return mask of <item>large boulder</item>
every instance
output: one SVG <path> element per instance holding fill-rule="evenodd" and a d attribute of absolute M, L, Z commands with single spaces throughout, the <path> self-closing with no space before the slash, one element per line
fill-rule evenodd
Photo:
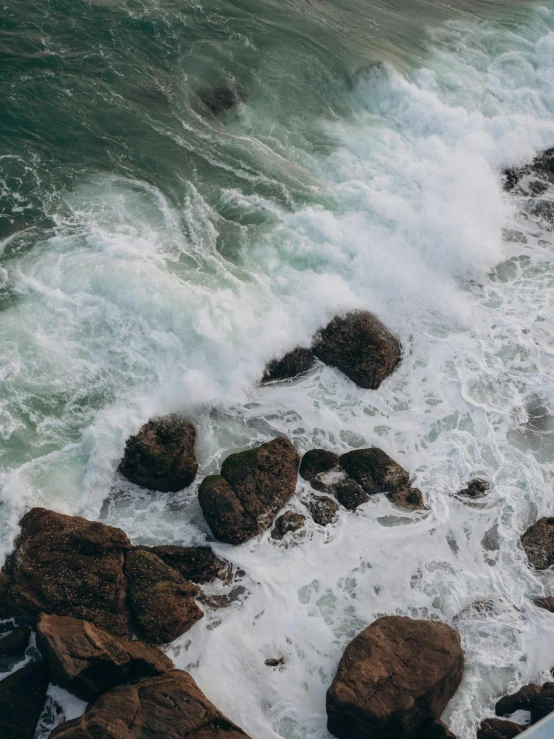
<path fill-rule="evenodd" d="M 26 665 L 10 675 L 0 682 L 0 738 L 5 739 L 34 739 L 36 727 L 44 706 L 48 684 L 48 677 L 45 665 L 39 662 L 33 662 Z"/>
<path fill-rule="evenodd" d="M 222 559 L 215 554 L 211 547 L 207 546 L 184 547 L 171 545 L 153 546 L 149 549 L 168 565 L 179 572 L 184 579 L 200 584 L 212 582 L 217 579 L 226 581 L 230 578 L 232 570 L 230 563 Z"/>
<path fill-rule="evenodd" d="M 219 712 L 200 690 L 190 675 L 177 669 L 156 677 L 147 679 L 140 683 L 116 688 L 106 693 L 87 709 L 82 717 L 64 724 L 53 731 L 50 739 L 97 739 L 102 736 L 108 739 L 216 739 L 248 739 L 246 734 Z"/>
<path fill-rule="evenodd" d="M 198 588 L 190 582 L 185 580 L 178 572 L 166 564 L 152 552 L 142 549 L 136 549 L 127 553 L 124 570 L 128 580 L 128 596 L 134 623 L 140 636 L 149 643 L 160 644 L 171 642 L 190 629 L 204 615 L 194 600 L 199 592 Z"/>
<path fill-rule="evenodd" d="M 522 544 L 527 554 L 530 564 L 538 570 L 544 570 L 550 568 L 554 563 L 554 517 L 546 517 L 541 519 L 527 529 L 521 539 Z"/>
<path fill-rule="evenodd" d="M 131 482 L 150 489 L 165 492 L 176 492 L 190 485 L 196 476 L 198 467 L 195 456 L 195 444 L 196 432 L 193 425 L 178 415 L 174 414 L 150 421 L 142 427 L 138 433 L 127 440 L 124 455 L 119 467 L 120 472 Z"/>
<path fill-rule="evenodd" d="M 280 359 L 273 360 L 267 364 L 261 383 L 266 383 L 292 379 L 309 371 L 313 366 L 315 362 L 315 357 L 311 349 L 301 348 L 299 347 L 286 354 Z"/>
<path fill-rule="evenodd" d="M 498 701 L 495 706 L 495 712 L 497 716 L 509 716 L 518 710 L 529 710 L 532 701 L 540 695 L 542 686 L 530 684 L 522 687 L 516 693 L 505 696 Z"/>
<path fill-rule="evenodd" d="M 295 492 L 299 459 L 296 450 L 288 439 L 279 437 L 251 450 L 230 455 L 222 464 L 220 475 L 213 475 L 204 479 L 199 488 L 199 501 L 206 520 L 216 538 L 229 544 L 241 544 L 269 527 L 280 509 L 284 506 Z"/>
<path fill-rule="evenodd" d="M 405 487 L 388 494 L 387 493 L 387 498 L 395 507 L 409 512 L 426 509 L 422 493 L 419 489 L 410 487 Z"/>
<path fill-rule="evenodd" d="M 542 690 L 538 697 L 531 701 L 529 708 L 531 715 L 531 723 L 534 724 L 536 723 L 546 716 L 554 712 L 554 687 L 551 683 L 543 686 Z"/>
<path fill-rule="evenodd" d="M 407 486 L 409 481 L 409 473 L 383 451 L 377 448 L 366 448 L 353 450 L 341 456 L 340 460 L 342 467 L 349 477 L 359 484 L 363 491 L 369 495 L 377 493 L 391 493 Z"/>
<path fill-rule="evenodd" d="M 550 149 L 541 153 L 534 159 L 532 163 L 521 167 L 508 169 L 504 171 L 504 186 L 506 190 L 511 190 L 518 189 L 529 195 L 540 194 L 546 190 L 549 184 L 554 184 L 554 149 Z"/>
<path fill-rule="evenodd" d="M 88 521 L 82 518 L 59 514 L 42 508 L 33 508 L 20 520 L 21 531 L 14 551 L 8 559 L 6 569 L 10 582 L 7 598 L 8 606 L 16 612 L 35 617 L 41 612 L 59 615 L 69 615 L 89 621 L 109 631 L 122 636 L 129 636 L 129 616 L 126 600 L 126 581 L 123 571 L 124 554 L 131 546 L 126 534 L 119 529 L 97 522 Z"/>
<path fill-rule="evenodd" d="M 378 319 L 367 311 L 354 311 L 343 317 L 336 316 L 329 324 L 316 335 L 313 350 L 315 355 L 326 364 L 336 367 L 360 387 L 370 389 L 377 389 L 386 377 L 390 375 L 400 361 L 401 353 L 401 344 Z"/>
<path fill-rule="evenodd" d="M 48 664 L 52 681 L 61 686 L 85 701 L 92 701 L 108 690 L 122 684 L 161 674 L 173 669 L 172 661 L 157 649 L 137 641 L 116 637 L 88 622 L 70 617 L 41 614 L 37 627 L 37 644 L 44 658 Z"/>
<path fill-rule="evenodd" d="M 464 666 L 464 657 L 458 633 L 445 624 L 396 616 L 386 616 L 377 620 L 358 635 L 347 647 L 340 661 L 336 675 L 327 693 L 328 731 L 340 739 L 416 739 L 432 721 L 438 719 L 461 682 Z"/>

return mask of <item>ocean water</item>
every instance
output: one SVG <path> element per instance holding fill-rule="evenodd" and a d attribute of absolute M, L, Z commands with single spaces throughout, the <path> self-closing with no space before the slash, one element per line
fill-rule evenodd
<path fill-rule="evenodd" d="M 36 504 L 122 526 L 137 544 L 194 544 L 212 540 L 197 503 L 197 484 L 176 495 L 151 493 L 125 482 L 115 471 L 127 437 L 153 415 L 181 411 L 198 426 L 199 481 L 229 454 L 286 433 L 301 453 L 315 446 L 340 451 L 378 445 L 403 465 L 424 494 L 428 511 L 406 515 L 380 496 L 325 529 L 309 523 L 304 540 L 278 544 L 266 534 L 240 547 L 212 544 L 242 572 L 231 585 L 206 588 L 208 594 L 230 596 L 227 608 L 204 605 L 205 617 L 166 650 L 178 667 L 189 670 L 212 701 L 255 739 L 326 739 L 325 693 L 346 643 L 365 626 L 385 613 L 443 620 L 460 630 L 467 661 L 464 681 L 443 717 L 460 739 L 471 739 L 498 697 L 526 682 L 546 681 L 554 664 L 554 616 L 533 606 L 532 597 L 554 594 L 553 574 L 531 572 L 518 538 L 539 516 L 552 514 L 554 465 L 554 238 L 552 225 L 532 214 L 529 197 L 503 192 L 501 172 L 554 145 L 554 7 L 553 3 L 400 3 L 280 2 L 54 0 L 4 4 L 0 40 L 2 95 L 0 174 L 0 545 L 3 557 L 10 550 L 22 512 Z M 265 363 L 299 345 L 308 346 L 314 332 L 339 312 L 359 307 L 374 311 L 403 342 L 403 362 L 376 392 L 358 389 L 336 370 L 322 365 L 293 383 L 259 387 Z M 200 101 L 206 85 L 234 86 L 243 101 L 224 116 L 213 118 Z M 46 739 L 51 726 L 84 708 L 55 687 L 62 710 L 45 717 L 39 737 Z M 491 481 L 487 498 L 473 503 L 455 494 L 476 475 Z M 309 487 L 301 481 L 291 506 L 301 512 Z M 284 665 L 271 669 L 263 661 L 283 657 Z"/>

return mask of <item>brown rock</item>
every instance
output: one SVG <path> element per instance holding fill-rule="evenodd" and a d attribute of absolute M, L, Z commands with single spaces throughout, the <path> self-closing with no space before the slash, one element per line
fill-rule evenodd
<path fill-rule="evenodd" d="M 477 732 L 477 739 L 512 739 L 524 731 L 524 727 L 516 723 L 499 719 L 491 718 L 483 721 L 480 725 Z"/>
<path fill-rule="evenodd" d="M 340 459 L 338 455 L 330 451 L 322 449 L 312 449 L 305 453 L 301 461 L 299 471 L 301 477 L 309 482 L 317 490 L 324 492 L 328 490 L 330 486 L 321 478 L 327 473 L 340 470 Z"/>
<path fill-rule="evenodd" d="M 333 490 L 338 500 L 343 506 L 349 510 L 354 510 L 359 506 L 369 501 L 369 497 L 358 484 L 349 478 L 344 478 L 333 486 Z"/>
<path fill-rule="evenodd" d="M 151 547 L 150 550 L 171 567 L 179 572 L 184 579 L 200 584 L 212 582 L 217 579 L 226 580 L 230 578 L 232 570 L 230 563 L 217 556 L 210 546 L 185 547 L 164 545 Z"/>
<path fill-rule="evenodd" d="M 448 728 L 443 722 L 439 720 L 435 720 L 425 731 L 421 738 L 422 739 L 457 739 L 455 735 Z"/>
<path fill-rule="evenodd" d="M 450 627 L 439 622 L 414 620 L 406 617 L 388 616 L 377 620 L 357 636 L 347 647 L 340 662 L 335 678 L 327 693 L 328 731 L 340 739 L 392 739 L 416 739 L 432 721 L 439 718 L 461 681 L 464 667 L 464 657 L 458 633 Z"/>
<path fill-rule="evenodd" d="M 419 489 L 409 487 L 405 487 L 392 493 L 387 494 L 387 499 L 398 508 L 408 511 L 422 510 L 426 510 L 422 494 Z"/>
<path fill-rule="evenodd" d="M 538 598 L 533 601 L 537 606 L 553 613 L 554 613 L 554 596 L 547 596 L 549 597 Z"/>
<path fill-rule="evenodd" d="M 173 669 L 171 660 L 155 648 L 139 642 L 113 636 L 88 622 L 72 618 L 42 614 L 39 618 L 37 630 L 37 644 L 44 658 L 48 664 L 52 681 L 85 701 L 92 701 L 108 690 L 124 683 L 137 681 L 143 678 L 155 676 Z"/>
<path fill-rule="evenodd" d="M 160 644 L 171 642 L 190 629 L 204 615 L 194 600 L 199 591 L 196 586 L 182 578 L 178 572 L 164 563 L 161 559 L 151 552 L 141 549 L 135 549 L 127 553 L 124 570 L 128 580 L 128 594 L 132 615 L 140 635 L 149 643 Z"/>
<path fill-rule="evenodd" d="M 276 520 L 274 528 L 271 534 L 271 537 L 276 540 L 282 540 L 286 534 L 297 532 L 305 528 L 305 517 L 298 513 L 291 511 L 287 511 Z"/>
<path fill-rule="evenodd" d="M 543 685 L 540 695 L 530 702 L 529 708 L 531 715 L 531 725 L 536 723 L 546 716 L 550 714 L 554 711 L 554 689 L 550 688 L 545 689 Z"/>
<path fill-rule="evenodd" d="M 396 491 L 407 486 L 409 481 L 409 474 L 397 463 L 383 451 L 377 448 L 367 448 L 354 450 L 345 454 L 340 457 L 342 467 L 349 477 L 356 481 L 368 495 L 383 492 L 388 493 Z"/>
<path fill-rule="evenodd" d="M 21 532 L 8 564 L 11 583 L 8 593 L 8 605 L 17 612 L 36 617 L 40 612 L 72 616 L 90 621 L 102 628 L 122 636 L 129 635 L 129 618 L 126 602 L 126 582 L 123 572 L 124 554 L 131 544 L 123 531 L 101 523 L 88 521 L 82 518 L 63 515 L 41 508 L 33 508 L 20 520 Z"/>
<path fill-rule="evenodd" d="M 495 706 L 495 714 L 498 716 L 508 716 L 519 710 L 529 710 L 531 702 L 538 697 L 541 691 L 541 687 L 537 685 L 526 685 L 519 689 L 516 693 L 505 696 L 498 701 Z"/>
<path fill-rule="evenodd" d="M 222 541 L 233 544 L 240 544 L 260 533 L 270 526 L 275 516 L 295 492 L 299 459 L 296 450 L 288 439 L 279 437 L 251 450 L 231 455 L 223 462 L 220 474 L 204 478 L 199 490 L 199 501 L 205 517 L 215 537 Z"/>
<path fill-rule="evenodd" d="M 337 316 L 315 336 L 314 354 L 323 362 L 339 369 L 350 379 L 362 388 L 377 389 L 385 378 L 391 374 L 400 360 L 401 346 L 399 342 L 377 318 L 367 311 L 354 311 L 343 317 Z"/>
<path fill-rule="evenodd" d="M 196 476 L 198 467 L 195 456 L 195 442 L 196 432 L 194 426 L 177 415 L 171 415 L 150 421 L 142 427 L 137 435 L 128 439 L 119 470 L 127 479 L 136 484 L 150 489 L 165 492 L 176 492 L 190 485 Z"/>
<path fill-rule="evenodd" d="M 13 656 L 22 655 L 25 651 L 29 643 L 31 632 L 30 627 L 23 626 L 16 628 L 11 632 L 0 637 L 0 656 Z"/>
<path fill-rule="evenodd" d="M 531 164 L 523 167 L 504 170 L 504 188 L 507 190 L 513 190 L 517 189 L 531 195 L 542 193 L 547 188 L 549 183 L 554 185 L 554 149 L 549 149 L 538 155 Z M 530 175 L 538 177 L 539 179 L 533 179 L 522 187 L 522 178 Z"/>
<path fill-rule="evenodd" d="M 326 526 L 333 522 L 336 518 L 339 510 L 337 503 L 330 497 L 322 495 L 311 495 L 307 502 L 308 509 L 315 523 L 321 526 Z"/>
<path fill-rule="evenodd" d="M 522 545 L 527 554 L 530 564 L 538 570 L 542 570 L 550 568 L 554 563 L 554 517 L 545 517 L 536 522 L 535 524 L 528 528 L 521 538 Z"/>
<path fill-rule="evenodd" d="M 28 664 L 11 674 L 0 682 L 0 736 L 4 739 L 34 739 L 36 727 L 44 706 L 48 684 L 48 677 L 44 663 L 33 662 Z"/>
<path fill-rule="evenodd" d="M 118 687 L 106 693 L 87 709 L 82 717 L 64 724 L 53 731 L 50 739 L 95 739 L 102 737 L 109 739 L 187 739 L 245 739 L 246 734 L 219 712 L 200 690 L 190 675 L 178 670 L 173 670 L 162 675 L 145 680 L 137 684 Z"/>
<path fill-rule="evenodd" d="M 291 379 L 306 373 L 312 368 L 315 362 L 315 358 L 311 349 L 300 348 L 296 348 L 278 360 L 274 360 L 269 363 L 266 368 L 262 379 L 262 383 L 266 383 L 284 380 Z"/>

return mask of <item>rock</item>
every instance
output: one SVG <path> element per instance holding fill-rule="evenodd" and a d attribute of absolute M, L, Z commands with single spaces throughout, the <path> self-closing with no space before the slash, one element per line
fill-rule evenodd
<path fill-rule="evenodd" d="M 9 579 L 6 574 L 2 571 L 0 571 L 0 618 L 9 617 L 9 608 L 7 603 L 7 599 L 10 583 Z"/>
<path fill-rule="evenodd" d="M 287 511 L 276 520 L 274 528 L 271 534 L 271 537 L 276 540 L 282 540 L 286 534 L 297 532 L 305 528 L 305 517 L 301 514 L 291 511 Z"/>
<path fill-rule="evenodd" d="M 416 739 L 431 722 L 439 718 L 461 682 L 464 666 L 464 657 L 458 633 L 446 624 L 432 621 L 415 620 L 405 617 L 387 616 L 378 619 L 358 635 L 347 647 L 340 661 L 336 675 L 328 691 L 326 700 L 329 732 L 340 739 L 404 739 Z"/>
<path fill-rule="evenodd" d="M 241 544 L 269 527 L 278 512 L 295 493 L 299 460 L 296 450 L 288 439 L 279 437 L 254 449 L 230 455 L 223 462 L 220 475 L 214 475 L 204 479 L 199 490 L 199 501 L 205 517 L 215 537 L 221 541 L 232 544 Z"/>
<path fill-rule="evenodd" d="M 108 690 L 122 684 L 161 674 L 173 669 L 172 661 L 158 650 L 141 642 L 116 637 L 88 622 L 70 617 L 41 614 L 37 628 L 37 644 L 44 658 L 48 664 L 52 681 L 85 701 L 92 701 Z"/>
<path fill-rule="evenodd" d="M 334 485 L 333 488 L 334 493 L 340 504 L 349 510 L 354 510 L 359 506 L 369 501 L 369 497 L 356 482 L 348 478 L 344 478 Z"/>
<path fill-rule="evenodd" d="M 311 349 L 301 348 L 299 347 L 288 353 L 280 359 L 269 362 L 266 368 L 262 379 L 262 383 L 266 383 L 290 379 L 292 379 L 309 371 L 314 365 L 315 361 L 315 357 Z"/>
<path fill-rule="evenodd" d="M 160 644 L 171 642 L 190 629 L 204 615 L 194 600 L 200 591 L 196 586 L 182 578 L 180 574 L 151 552 L 139 548 L 127 553 L 125 564 L 125 573 L 128 579 L 128 594 L 131 612 L 139 634 L 149 643 Z"/>
<path fill-rule="evenodd" d="M 531 714 L 531 724 L 535 724 L 543 718 L 554 711 L 554 689 L 543 689 L 538 697 L 531 701 L 529 709 Z"/>
<path fill-rule="evenodd" d="M 230 579 L 232 568 L 230 563 L 217 556 L 209 546 L 182 547 L 178 546 L 164 546 L 148 548 L 168 565 L 179 572 L 184 579 L 200 584 L 210 583 L 217 579 L 226 581 Z"/>
<path fill-rule="evenodd" d="M 316 489 L 322 492 L 328 491 L 329 486 L 322 477 L 331 472 L 336 472 L 340 471 L 340 457 L 336 454 L 330 451 L 322 449 L 312 449 L 304 454 L 300 463 L 299 473 L 301 477 L 309 482 Z"/>
<path fill-rule="evenodd" d="M 44 664 L 39 662 L 31 662 L 11 674 L 0 682 L 0 736 L 4 739 L 34 739 L 36 727 L 44 706 L 48 684 L 47 670 Z"/>
<path fill-rule="evenodd" d="M 407 486 L 409 481 L 409 474 L 397 463 L 383 451 L 377 448 L 365 448 L 351 451 L 341 456 L 340 460 L 343 470 L 369 495 L 383 492 L 387 493 L 394 492 Z"/>
<path fill-rule="evenodd" d="M 537 606 L 553 613 L 554 613 L 554 596 L 547 596 L 549 597 L 538 598 L 533 601 Z"/>
<path fill-rule="evenodd" d="M 11 632 L 0 637 L 0 656 L 13 656 L 22 655 L 28 646 L 31 634 L 31 629 L 28 627 L 17 627 Z"/>
<path fill-rule="evenodd" d="M 529 710 L 531 702 L 538 697 L 541 691 L 541 687 L 537 685 L 526 685 L 519 689 L 516 693 L 505 696 L 498 701 L 495 706 L 495 714 L 498 716 L 508 716 L 519 710 Z"/>
<path fill-rule="evenodd" d="M 119 687 L 107 692 L 88 708 L 82 717 L 64 724 L 53 731 L 49 739 L 96 739 L 101 736 L 107 739 L 204 739 L 248 739 L 247 735 L 218 711 L 200 690 L 191 676 L 179 670 L 173 670 L 162 675 L 144 680 L 140 683 Z"/>
<path fill-rule="evenodd" d="M 458 494 L 474 499 L 476 499 L 484 497 L 489 488 L 489 484 L 485 481 L 480 479 L 472 479 L 467 485 L 465 489 L 460 490 Z"/>
<path fill-rule="evenodd" d="M 521 538 L 522 545 L 526 552 L 531 565 L 539 570 L 546 570 L 554 564 L 554 517 L 546 517 L 541 519 L 527 529 Z"/>
<path fill-rule="evenodd" d="M 448 728 L 443 722 L 439 720 L 435 720 L 425 731 L 421 738 L 422 739 L 457 739 L 455 735 Z"/>
<path fill-rule="evenodd" d="M 283 666 L 285 661 L 283 657 L 279 657 L 281 658 L 274 658 L 266 659 L 264 663 L 267 666 L 274 667 Z"/>
<path fill-rule="evenodd" d="M 339 510 L 337 503 L 331 497 L 320 495 L 311 495 L 306 504 L 309 511 L 315 523 L 321 526 L 326 526 L 333 522 L 336 518 Z"/>
<path fill-rule="evenodd" d="M 9 607 L 20 613 L 35 617 L 41 612 L 59 615 L 69 615 L 90 621 L 100 627 L 121 636 L 129 636 L 129 616 L 126 603 L 126 581 L 123 572 L 124 553 L 131 545 L 124 531 L 98 522 L 91 522 L 79 517 L 66 516 L 41 508 L 33 508 L 20 520 L 21 532 L 7 566 L 11 580 L 7 598 Z"/>
<path fill-rule="evenodd" d="M 492 718 L 482 721 L 477 732 L 477 739 L 512 739 L 524 731 L 524 727 L 513 722 Z"/>
<path fill-rule="evenodd" d="M 141 428 L 137 435 L 130 437 L 127 441 L 123 458 L 118 469 L 128 480 L 138 485 L 163 492 L 177 492 L 189 486 L 195 478 L 198 467 L 195 456 L 195 444 L 196 432 L 194 426 L 177 415 L 171 415 L 150 421 Z"/>
<path fill-rule="evenodd" d="M 367 311 L 354 311 L 343 317 L 336 317 L 316 335 L 313 350 L 315 355 L 323 362 L 337 368 L 360 387 L 368 389 L 377 389 L 385 378 L 391 374 L 399 362 L 401 354 L 401 344 L 377 318 Z"/>
<path fill-rule="evenodd" d="M 229 87 L 225 86 L 219 86 L 215 87 L 209 86 L 200 92 L 199 96 L 204 105 L 209 109 L 214 116 L 218 116 L 230 110 L 238 104 L 241 100 L 236 91 Z"/>
<path fill-rule="evenodd" d="M 504 188 L 509 191 L 517 188 L 526 192 L 527 190 L 532 194 L 537 190 L 543 192 L 539 185 L 554 184 L 554 149 L 549 149 L 538 155 L 531 164 L 523 167 L 504 170 Z M 529 175 L 533 175 L 539 178 L 539 180 L 533 180 L 524 187 L 520 187 L 522 183 L 522 179 Z"/>
<path fill-rule="evenodd" d="M 549 224 L 554 225 L 554 201 L 547 199 L 539 199 L 531 202 L 529 206 L 529 212 L 536 217 L 543 219 Z"/>
<path fill-rule="evenodd" d="M 408 511 L 427 510 L 420 490 L 415 488 L 406 487 L 386 495 L 387 499 L 398 508 Z"/>

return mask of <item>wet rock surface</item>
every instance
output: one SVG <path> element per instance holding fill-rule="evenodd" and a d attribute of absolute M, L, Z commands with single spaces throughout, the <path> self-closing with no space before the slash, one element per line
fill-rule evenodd
<path fill-rule="evenodd" d="M 281 540 L 289 533 L 295 533 L 304 529 L 305 527 L 305 517 L 298 513 L 291 511 L 287 511 L 276 519 L 271 536 L 274 540 Z"/>
<path fill-rule="evenodd" d="M 369 497 L 355 481 L 347 477 L 334 484 L 332 489 L 337 499 L 343 507 L 349 510 L 354 510 L 363 504 L 369 502 Z"/>
<path fill-rule="evenodd" d="M 535 605 L 541 608 L 550 612 L 554 613 L 554 596 L 546 596 L 548 597 L 538 598 L 534 600 Z"/>
<path fill-rule="evenodd" d="M 218 579 L 226 581 L 230 578 L 232 570 L 230 563 L 218 557 L 212 549 L 208 546 L 185 547 L 175 546 L 156 546 L 148 548 L 168 565 L 179 572 L 183 578 L 198 584 L 210 583 Z"/>
<path fill-rule="evenodd" d="M 477 732 L 477 739 L 512 739 L 524 731 L 524 727 L 513 722 L 500 719 L 491 718 L 483 721 L 480 725 Z"/>
<path fill-rule="evenodd" d="M 406 487 L 398 490 L 392 493 L 387 494 L 387 499 L 396 507 L 402 510 L 409 511 L 426 510 L 426 508 L 421 491 L 416 488 Z"/>
<path fill-rule="evenodd" d="M 522 545 L 527 554 L 530 564 L 538 570 L 544 570 L 554 565 L 554 517 L 546 517 L 541 519 L 527 529 L 521 539 Z"/>
<path fill-rule="evenodd" d="M 45 665 L 40 662 L 32 662 L 11 674 L 0 682 L 0 736 L 4 739 L 34 739 L 36 727 L 44 706 L 48 684 L 48 675 Z"/>
<path fill-rule="evenodd" d="M 529 710 L 532 701 L 540 695 L 541 691 L 541 686 L 537 685 L 526 685 L 519 689 L 516 693 L 505 696 L 498 701 L 495 706 L 495 712 L 497 716 L 508 716 L 519 710 Z"/>
<path fill-rule="evenodd" d="M 457 494 L 474 499 L 478 499 L 484 497 L 489 489 L 489 483 L 484 480 L 476 478 L 468 482 L 467 487 L 461 490 Z"/>
<path fill-rule="evenodd" d="M 108 690 L 122 684 L 161 674 L 173 669 L 172 661 L 157 649 L 140 642 L 116 637 L 86 621 L 72 618 L 41 614 L 37 627 L 37 644 L 48 666 L 51 680 L 83 700 L 92 701 Z"/>
<path fill-rule="evenodd" d="M 121 474 L 135 484 L 154 490 L 165 492 L 176 492 L 190 485 L 196 476 L 198 467 L 195 456 L 195 444 L 196 432 L 193 425 L 178 415 L 170 415 L 165 417 L 151 420 L 141 428 L 137 435 L 130 437 L 127 441 L 123 458 L 119 467 Z"/>
<path fill-rule="evenodd" d="M 340 739 L 394 739 L 416 739 L 434 721 L 438 719 L 461 682 L 464 666 L 464 657 L 458 633 L 450 627 L 439 622 L 414 620 L 406 617 L 388 616 L 377 620 L 357 636 L 347 647 L 340 661 L 336 675 L 327 693 L 328 731 Z"/>
<path fill-rule="evenodd" d="M 358 483 L 364 492 L 369 495 L 382 492 L 391 493 L 407 486 L 409 481 L 409 473 L 383 451 L 377 448 L 365 448 L 354 450 L 345 454 L 340 457 L 341 466 L 351 479 Z"/>
<path fill-rule="evenodd" d="M 25 626 L 21 626 L 16 628 L 12 631 L 0 637 L 0 657 L 22 655 L 25 651 L 29 643 L 31 632 L 30 627 Z"/>
<path fill-rule="evenodd" d="M 330 497 L 325 495 L 311 495 L 307 501 L 306 504 L 311 516 L 315 523 L 321 526 L 326 526 L 333 522 L 337 516 L 339 508 L 337 502 Z"/>
<path fill-rule="evenodd" d="M 266 368 L 262 379 L 262 383 L 266 383 L 292 379 L 308 372 L 315 365 L 315 357 L 312 350 L 298 347 L 285 355 L 281 358 L 269 362 Z"/>
<path fill-rule="evenodd" d="M 311 449 L 304 454 L 300 462 L 299 473 L 301 477 L 313 485 L 314 480 L 327 473 L 340 470 L 341 468 L 339 455 L 324 449 Z"/>

